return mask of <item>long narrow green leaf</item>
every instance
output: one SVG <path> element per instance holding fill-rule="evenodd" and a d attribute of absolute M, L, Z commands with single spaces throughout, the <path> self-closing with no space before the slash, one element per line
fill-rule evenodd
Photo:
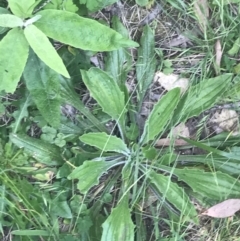
<path fill-rule="evenodd" d="M 82 114 L 92 123 L 94 128 L 96 127 L 99 131 L 106 132 L 107 130 L 105 126 L 86 108 L 80 99 L 78 94 L 75 91 L 70 81 L 71 80 L 67 80 L 61 77 L 60 79 L 61 85 L 61 89 L 60 94 L 63 102 L 71 105 L 75 108 Z"/>
<path fill-rule="evenodd" d="M 134 226 L 133 222 L 131 218 L 131 214 L 128 205 L 128 200 L 126 196 L 117 206 L 117 207 L 113 209 L 110 215 L 107 219 L 102 225 L 103 229 L 102 238 L 101 236 L 101 241 L 113 240 L 120 241 L 133 241 L 134 239 Z"/>
<path fill-rule="evenodd" d="M 40 60 L 32 50 L 30 53 L 26 67 L 24 71 L 24 78 L 28 89 L 30 93 L 32 98 L 45 120 L 52 126 L 57 128 L 60 124 L 60 103 L 61 105 L 60 96 L 60 80 L 61 76 L 57 73 L 51 69 Z"/>
<path fill-rule="evenodd" d="M 160 193 L 162 193 L 164 198 L 165 198 L 180 211 L 182 215 L 188 218 L 194 220 L 197 224 L 198 222 L 197 213 L 193 205 L 190 201 L 189 197 L 187 195 L 184 190 L 175 183 L 173 183 L 169 177 L 161 174 L 157 174 L 155 171 L 151 171 L 148 177 L 150 181 L 150 183 L 154 184 L 155 188 L 157 188 Z"/>
<path fill-rule="evenodd" d="M 220 171 L 228 174 L 231 175 L 239 176 L 240 174 L 240 162 L 237 160 L 230 159 L 225 157 L 222 157 L 218 155 L 211 155 L 207 154 L 209 155 L 193 155 L 195 156 L 189 155 L 179 155 L 177 159 L 178 162 L 181 166 L 181 163 L 184 163 L 184 165 L 196 163 L 201 163 L 207 165 L 211 167 L 211 169 Z"/>
<path fill-rule="evenodd" d="M 146 25 L 143 30 L 142 36 L 140 42 L 140 47 L 138 50 L 138 58 L 136 66 L 136 70 L 138 85 L 139 105 L 138 105 L 140 109 L 145 95 L 151 83 L 152 83 L 155 72 L 156 66 L 155 46 L 155 42 L 154 35 L 151 29 L 148 25 Z"/>
<path fill-rule="evenodd" d="M 21 123 L 22 119 L 28 117 L 28 112 L 27 110 L 30 105 L 31 105 L 32 101 L 29 92 L 26 97 L 22 97 L 20 101 L 19 108 L 18 110 L 13 113 L 13 117 L 15 118 L 15 121 L 11 123 L 11 127 L 13 131 L 11 132 L 16 133 L 21 126 Z"/>
<path fill-rule="evenodd" d="M 14 28 L 9 31 L 5 37 L 1 40 L 0 45 L 0 91 L 3 90 L 13 93 L 16 89 L 21 76 L 25 66 L 27 60 L 29 47 L 27 42 L 23 34 L 22 29 Z M 8 56 L 11 54 L 11 57 Z"/>
<path fill-rule="evenodd" d="M 111 77 L 105 72 L 97 68 L 92 68 L 88 71 L 81 70 L 82 77 L 85 84 L 90 92 L 91 95 L 98 103 L 103 109 L 103 111 L 110 115 L 113 119 L 118 120 L 122 115 L 122 118 L 125 112 L 126 112 L 125 105 L 124 95 L 113 78 Z"/>
<path fill-rule="evenodd" d="M 27 40 L 29 44 L 34 51 L 43 62 L 58 73 L 59 73 L 68 78 L 70 78 L 70 77 L 66 68 L 62 60 L 44 33 L 35 26 L 31 24 L 24 29 L 24 33 Z"/>
<path fill-rule="evenodd" d="M 47 237 L 52 236 L 50 232 L 45 230 L 15 230 L 11 232 L 12 235 L 25 236 L 49 236 Z"/>
<path fill-rule="evenodd" d="M 178 123 L 179 122 L 183 122 L 190 117 L 197 116 L 204 111 L 212 107 L 219 99 L 227 89 L 227 87 L 230 83 L 233 75 L 231 74 L 225 74 L 212 78 L 203 80 L 198 84 L 190 89 L 183 97 L 180 101 L 176 110 L 174 114 L 174 122 Z"/>
<path fill-rule="evenodd" d="M 89 133 L 81 136 L 80 139 L 83 142 L 89 145 L 94 146 L 98 148 L 103 151 L 110 151 L 122 153 L 126 155 L 128 155 L 130 151 L 129 150 L 124 142 L 120 139 L 115 136 L 108 135 L 105 133 Z"/>
<path fill-rule="evenodd" d="M 14 144 L 20 148 L 24 148 L 25 151 L 30 155 L 41 163 L 43 163 L 50 166 L 51 165 L 56 165 L 63 164 L 63 161 L 61 156 L 61 152 L 59 148 L 55 146 L 45 142 L 38 139 L 32 138 L 28 136 L 24 135 L 16 134 L 10 134 L 10 139 Z"/>
<path fill-rule="evenodd" d="M 100 51 L 110 51 L 115 50 L 121 47 L 138 47 L 137 43 L 131 40 L 125 38 L 120 34 L 113 30 L 101 24 L 94 20 L 81 17 L 77 14 L 59 10 L 44 10 L 37 13 L 42 16 L 40 20 L 34 24 L 49 37 L 71 46 L 85 50 Z"/>
<path fill-rule="evenodd" d="M 86 194 L 89 190 L 90 188 L 99 183 L 99 178 L 109 169 L 117 163 L 116 161 L 105 161 L 103 158 L 102 160 L 98 160 L 86 161 L 80 166 L 73 170 L 73 171 L 68 177 L 68 179 L 78 179 L 79 181 L 77 185 L 77 186 L 81 193 Z"/>
<path fill-rule="evenodd" d="M 240 162 L 240 155 L 233 152 L 228 152 L 222 151 L 217 149 L 204 144 L 197 141 L 192 140 L 182 137 L 181 137 L 182 139 L 191 144 L 198 147 L 211 153 L 211 152 L 220 156 L 222 156 L 230 159 L 239 160 Z"/>
<path fill-rule="evenodd" d="M 105 66 L 107 72 L 115 79 L 123 92 L 126 88 L 125 84 L 127 77 L 127 75 L 129 71 L 132 67 L 132 59 L 130 54 L 127 49 L 121 48 L 120 49 L 113 51 L 107 53 L 106 63 Z M 114 16 L 112 20 L 112 28 L 121 34 L 125 37 L 128 37 L 128 32 L 127 30 L 116 16 Z"/>
<path fill-rule="evenodd" d="M 3 27 L 7 27 L 12 28 L 20 26 L 23 26 L 23 22 L 24 23 L 22 19 L 18 17 L 11 14 L 0 14 L 0 26 Z"/>
<path fill-rule="evenodd" d="M 185 168 L 183 169 L 174 169 L 173 174 L 177 176 L 179 180 L 184 182 L 188 184 L 193 190 L 195 192 L 214 200 L 224 200 L 230 198 L 239 197 L 240 193 L 240 182 L 236 179 L 226 174 L 219 172 L 205 172 L 202 170 L 196 169 L 192 169 Z"/>
<path fill-rule="evenodd" d="M 180 97 L 180 90 L 179 88 L 175 88 L 167 93 L 165 96 L 160 99 L 160 100 L 154 107 L 145 124 L 144 131 L 140 140 L 144 142 L 142 143 L 146 143 L 149 141 L 154 139 L 157 135 L 161 133 L 168 122 L 169 122 L 172 115 L 176 107 Z"/>

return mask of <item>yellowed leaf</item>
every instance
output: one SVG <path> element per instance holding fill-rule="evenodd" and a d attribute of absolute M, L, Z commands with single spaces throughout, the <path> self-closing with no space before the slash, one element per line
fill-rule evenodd
<path fill-rule="evenodd" d="M 181 77 L 175 74 L 171 74 L 167 75 L 160 71 L 159 71 L 157 72 L 156 72 L 154 77 L 154 81 L 157 82 L 168 91 L 174 88 L 178 87 L 181 89 L 181 93 L 183 93 L 188 89 L 189 83 L 189 79 L 185 78 L 179 78 Z"/>
<path fill-rule="evenodd" d="M 207 25 L 208 21 L 209 13 L 208 1 L 206 0 L 195 0 L 193 6 L 194 11 L 196 16 L 198 20 L 198 23 L 202 31 L 205 32 L 206 30 Z"/>
<path fill-rule="evenodd" d="M 220 218 L 224 218 L 233 216 L 236 212 L 240 210 L 240 199 L 229 199 L 227 200 L 226 200 L 213 206 L 202 213 L 202 215 L 206 215 L 211 217 Z"/>
<path fill-rule="evenodd" d="M 215 44 L 215 48 L 216 60 L 215 58 L 216 70 L 217 74 L 221 73 L 220 72 L 221 61 L 223 52 L 222 49 L 220 40 L 217 40 Z"/>

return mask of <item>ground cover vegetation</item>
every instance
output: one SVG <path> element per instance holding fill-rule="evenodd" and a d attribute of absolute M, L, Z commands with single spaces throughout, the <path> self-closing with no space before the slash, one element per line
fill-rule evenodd
<path fill-rule="evenodd" d="M 98 0 L 0 0 L 0 81 L 1 100 L 0 153 L 0 234 L 2 240 L 114 241 L 193 240 L 240 240 L 239 215 L 234 213 L 239 210 L 240 186 L 240 136 L 239 132 L 240 64 L 239 59 L 240 37 L 240 0 L 162 1 L 138 0 L 134 1 Z"/>

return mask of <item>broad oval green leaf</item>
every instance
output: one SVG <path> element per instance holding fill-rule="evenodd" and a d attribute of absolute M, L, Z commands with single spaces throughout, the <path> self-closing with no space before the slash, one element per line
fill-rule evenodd
<path fill-rule="evenodd" d="M 101 239 L 101 241 L 115 240 L 116 241 L 133 241 L 134 239 L 134 225 L 131 216 L 130 210 L 128 205 L 128 201 L 127 197 L 124 197 L 122 201 L 118 204 L 116 208 L 114 208 L 109 216 L 102 226 L 103 227 L 103 231 Z"/>
<path fill-rule="evenodd" d="M 56 128 L 60 126 L 60 107 L 61 103 L 60 92 L 60 80 L 61 76 L 42 62 L 31 49 L 29 56 L 24 72 L 24 77 L 27 88 L 30 93 L 32 98 L 45 120 L 52 126 Z"/>
<path fill-rule="evenodd" d="M 49 166 L 54 165 L 58 165 L 63 164 L 63 160 L 61 156 L 61 152 L 59 148 L 46 142 L 42 141 L 38 139 L 32 138 L 26 135 L 18 134 L 10 134 L 10 139 L 14 144 L 20 148 L 24 148 L 25 151 L 35 159 L 41 163 L 42 163 Z"/>
<path fill-rule="evenodd" d="M 4 8 L 0 7 L 0 14 L 12 14 L 5 8 Z M 6 31 L 7 31 L 8 28 L 2 27 L 0 27 L 0 34 L 2 34 Z"/>
<path fill-rule="evenodd" d="M 154 171 L 150 171 L 148 178 L 149 178 L 150 183 L 152 183 L 159 192 L 163 194 L 163 198 L 165 199 L 165 198 L 181 212 L 181 214 L 185 216 L 185 218 L 196 221 L 194 223 L 198 223 L 197 213 L 187 194 L 185 192 L 183 188 L 179 187 L 176 183 L 172 182 L 170 177 L 169 176 L 165 176 L 161 174 L 158 174 Z"/>
<path fill-rule="evenodd" d="M 59 10 L 53 10 L 49 9 L 38 12 L 38 14 L 42 16 L 40 20 L 35 23 L 36 26 L 49 37 L 71 46 L 85 50 L 100 51 L 111 51 L 117 49 L 121 47 L 138 47 L 137 43 L 131 40 L 125 38 L 120 34 L 113 30 L 97 22 L 97 21 L 81 17 L 76 14 L 65 11 Z"/>
<path fill-rule="evenodd" d="M 140 47 L 138 50 L 138 57 L 136 65 L 136 72 L 138 84 L 137 86 L 138 88 L 138 95 L 139 101 L 138 106 L 140 110 L 144 98 L 147 91 L 149 87 L 153 80 L 156 68 L 156 64 L 155 47 L 155 37 L 151 28 L 147 25 L 143 28 L 143 32 L 140 41 Z"/>
<path fill-rule="evenodd" d="M 21 18 L 26 18 L 30 17 L 35 5 L 35 0 L 8 0 L 8 3 L 11 10 L 13 14 Z"/>
<path fill-rule="evenodd" d="M 88 71 L 81 70 L 82 77 L 85 84 L 90 92 L 91 96 L 95 99 L 102 108 L 104 112 L 105 112 L 109 115 L 114 119 L 117 120 L 121 117 L 123 117 L 126 110 L 125 105 L 124 94 L 120 89 L 117 84 L 115 80 L 106 73 L 98 68 L 92 68 Z"/>
<path fill-rule="evenodd" d="M 7 27 L 12 28 L 20 26 L 23 26 L 24 23 L 22 19 L 14 15 L 10 14 L 0 14 L 0 26 L 3 27 Z"/>
<path fill-rule="evenodd" d="M 0 91 L 4 90 L 7 92 L 13 93 L 16 89 L 21 76 L 25 66 L 28 56 L 29 46 L 25 38 L 22 29 L 14 28 L 9 31 L 5 37 L 1 40 L 0 45 Z M 11 57 L 9 56 L 11 52 Z"/>
<path fill-rule="evenodd" d="M 89 133 L 82 135 L 80 138 L 81 141 L 89 145 L 94 146 L 98 148 L 103 151 L 111 151 L 126 154 L 124 155 L 128 155 L 130 151 L 129 150 L 124 142 L 120 139 L 115 136 L 108 135 L 105 133 Z"/>
<path fill-rule="evenodd" d="M 99 179 L 103 174 L 107 172 L 107 170 L 114 166 L 117 162 L 115 161 L 106 161 L 103 159 L 99 160 L 86 161 L 80 166 L 73 170 L 73 171 L 68 177 L 68 179 L 78 179 L 79 181 L 77 185 L 77 186 L 81 193 L 86 194 L 89 190 L 90 188 L 99 183 Z"/>
<path fill-rule="evenodd" d="M 173 174 L 177 176 L 179 180 L 183 181 L 193 189 L 193 191 L 214 200 L 220 201 L 221 200 L 225 200 L 229 198 L 235 198 L 239 197 L 240 193 L 240 183 L 237 179 L 226 174 L 221 172 L 206 172 L 202 170 L 198 169 L 190 169 L 186 168 L 182 169 L 175 169 L 173 170 Z"/>
<path fill-rule="evenodd" d="M 27 40 L 29 44 L 34 51 L 43 62 L 58 73 L 59 73 L 68 78 L 70 78 L 70 77 L 66 68 L 62 60 L 44 33 L 35 26 L 31 24 L 24 29 L 24 33 Z"/>
<path fill-rule="evenodd" d="M 144 131 L 141 138 L 141 142 L 142 140 L 144 145 L 146 143 L 151 140 L 152 140 L 159 134 L 163 131 L 164 128 L 170 120 L 171 117 L 178 103 L 180 96 L 180 88 L 175 88 L 167 93 L 166 95 L 162 97 L 159 101 L 154 107 L 147 120 L 144 127 Z"/>

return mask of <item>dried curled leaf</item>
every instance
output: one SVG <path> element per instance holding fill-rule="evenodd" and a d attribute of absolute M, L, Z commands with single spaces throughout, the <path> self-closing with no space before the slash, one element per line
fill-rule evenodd
<path fill-rule="evenodd" d="M 159 72 L 156 72 L 154 77 L 154 81 L 157 82 L 168 91 L 177 87 L 178 87 L 181 89 L 181 93 L 183 93 L 188 89 L 189 83 L 189 79 L 185 78 L 181 78 L 180 76 L 175 74 L 171 74 L 167 75 L 162 72 L 158 71 Z"/>
<path fill-rule="evenodd" d="M 224 218 L 232 216 L 238 211 L 240 210 L 240 199 L 228 199 L 211 207 L 204 212 L 203 211 L 202 215 L 206 215 L 211 217 L 220 218 Z"/>
<path fill-rule="evenodd" d="M 220 133 L 224 131 L 228 132 L 232 131 L 236 132 L 238 128 L 239 124 L 238 123 L 238 115 L 236 111 L 235 110 L 223 109 L 222 109 L 220 113 L 218 112 L 215 113 L 210 120 L 210 123 L 217 133 Z"/>

